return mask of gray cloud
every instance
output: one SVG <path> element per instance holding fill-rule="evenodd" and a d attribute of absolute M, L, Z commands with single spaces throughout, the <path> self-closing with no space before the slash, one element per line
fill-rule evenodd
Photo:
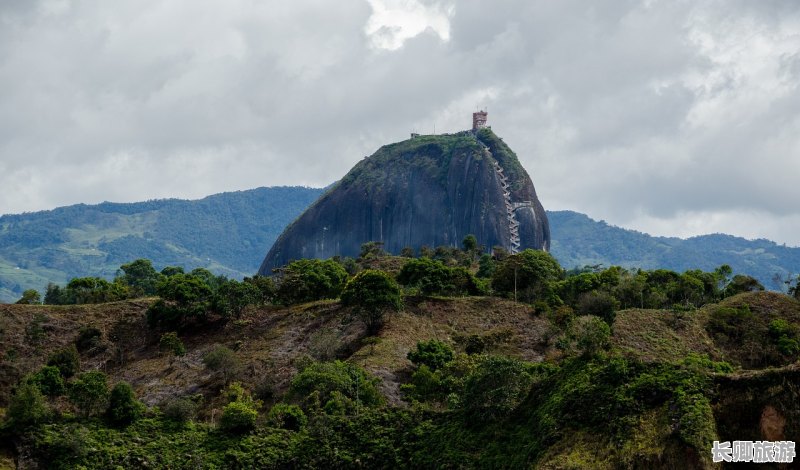
<path fill-rule="evenodd" d="M 613 223 L 649 232 L 683 235 L 720 231 L 799 244 L 800 96 L 798 92 L 800 7 L 793 2 L 643 1 L 438 1 L 393 0 L 333 3 L 322 0 L 284 2 L 228 1 L 4 1 L 0 8 L 0 183 L 4 189 L 0 213 L 27 211 L 80 202 L 129 201 L 163 197 L 198 197 L 220 191 L 281 184 L 325 185 L 342 176 L 357 161 L 386 143 L 406 138 L 409 132 L 454 131 L 467 128 L 475 106 L 488 106 L 492 127 L 515 149 L 532 176 L 545 208 L 578 210 Z"/>

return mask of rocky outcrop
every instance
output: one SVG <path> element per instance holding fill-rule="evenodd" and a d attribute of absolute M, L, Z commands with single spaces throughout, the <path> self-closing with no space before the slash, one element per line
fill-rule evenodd
<path fill-rule="evenodd" d="M 550 241 L 549 223 L 530 178 L 512 151 L 489 128 L 453 134 L 415 137 L 409 140 L 385 146 L 359 163 L 287 228 L 277 240 L 262 263 L 259 273 L 267 275 L 294 259 L 358 255 L 362 244 L 369 241 L 383 241 L 385 250 L 395 254 L 405 247 L 417 249 L 425 245 L 432 247 L 443 245 L 458 246 L 466 234 L 474 234 L 480 243 L 488 248 L 501 246 L 512 252 L 525 248 L 548 249 Z"/>

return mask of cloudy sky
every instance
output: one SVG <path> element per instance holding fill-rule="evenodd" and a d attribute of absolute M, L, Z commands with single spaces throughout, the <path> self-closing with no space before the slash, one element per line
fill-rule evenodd
<path fill-rule="evenodd" d="M 353 164 L 383 144 L 407 138 L 409 132 L 450 132 L 469 128 L 475 106 L 488 107 L 491 127 L 516 151 L 533 180 L 545 209 L 573 209 L 616 225 L 655 234 L 685 236 L 718 231 L 800 246 L 800 4 L 794 0 L 640 0 L 485 0 L 291 0 L 1 0 L 0 9 L 0 213 L 19 213 L 82 202 L 133 201 L 170 197 L 197 198 L 218 192 L 274 185 L 324 186 L 343 176 Z"/>

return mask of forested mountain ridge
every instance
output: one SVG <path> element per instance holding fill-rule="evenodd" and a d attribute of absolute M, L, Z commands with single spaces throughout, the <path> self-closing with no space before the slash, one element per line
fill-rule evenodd
<path fill-rule="evenodd" d="M 139 258 L 150 258 L 156 267 L 180 265 L 188 269 L 204 267 L 236 278 L 255 273 L 263 256 L 284 228 L 324 192 L 321 188 L 293 187 L 273 187 L 218 194 L 194 201 L 173 199 L 131 203 L 78 204 L 48 211 L 0 216 L 0 302 L 15 302 L 27 288 L 43 291 L 48 282 L 65 283 L 72 277 L 93 276 L 112 278 L 121 264 Z M 768 289 L 780 288 L 771 280 L 776 273 L 783 278 L 800 272 L 800 248 L 782 246 L 767 240 L 751 240 L 720 234 L 684 239 L 653 236 L 613 226 L 573 211 L 548 211 L 552 237 L 551 252 L 566 269 L 598 264 L 681 271 L 695 268 L 709 270 L 722 264 L 730 264 L 735 271 L 757 277 Z"/>
<path fill-rule="evenodd" d="M 217 194 L 198 200 L 167 199 L 133 203 L 105 203 L 94 205 L 79 204 L 40 212 L 0 216 L 0 301 L 13 301 L 20 297 L 22 291 L 31 288 L 42 290 L 49 282 L 64 283 L 73 277 L 92 276 L 112 278 L 122 263 L 139 258 L 150 258 L 157 266 L 178 265 L 188 268 L 205 267 L 232 277 L 241 277 L 255 272 L 262 256 L 285 226 L 322 193 L 323 189 L 302 187 L 272 187 Z"/>

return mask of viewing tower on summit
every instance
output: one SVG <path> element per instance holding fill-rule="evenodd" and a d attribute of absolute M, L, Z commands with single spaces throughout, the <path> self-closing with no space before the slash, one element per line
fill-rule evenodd
<path fill-rule="evenodd" d="M 486 127 L 488 113 L 482 110 L 477 112 L 473 113 L 473 124 L 472 129 L 475 131 Z"/>

